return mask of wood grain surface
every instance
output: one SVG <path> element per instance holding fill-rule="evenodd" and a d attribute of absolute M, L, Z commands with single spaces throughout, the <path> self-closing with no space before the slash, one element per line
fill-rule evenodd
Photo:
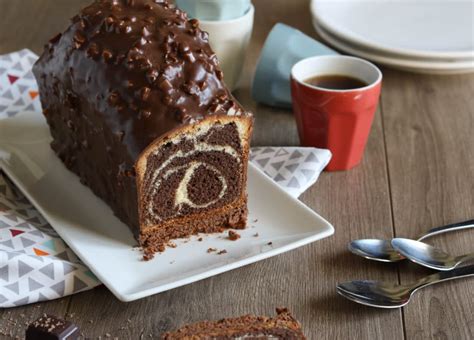
<path fill-rule="evenodd" d="M 350 240 L 364 237 L 385 238 L 396 236 L 414 237 L 433 227 L 474 217 L 474 75 L 444 76 L 419 75 L 383 68 L 384 78 L 382 97 L 362 164 L 355 169 L 345 172 L 323 173 L 319 181 L 303 195 L 302 200 L 334 225 L 336 232 L 334 236 L 291 252 L 183 287 L 130 303 L 121 303 L 104 287 L 54 301 L 0 311 L 0 327 L 7 335 L 0 335 L 0 339 L 23 337 L 25 325 L 43 313 L 52 313 L 69 319 L 78 324 L 86 338 L 123 339 L 158 338 L 161 333 L 186 323 L 207 319 L 217 319 L 249 313 L 272 314 L 277 306 L 288 306 L 301 322 L 309 339 L 474 339 L 474 280 L 460 280 L 428 288 L 415 295 L 412 302 L 401 310 L 380 310 L 357 305 L 335 295 L 335 283 L 355 279 L 378 279 L 399 282 L 410 282 L 431 272 L 408 263 L 396 264 L 373 263 L 351 255 L 346 249 Z M 240 88 L 235 93 L 245 107 L 256 114 L 254 145 L 298 145 L 298 138 L 292 112 L 259 105 L 250 98 L 250 83 L 263 42 L 274 23 L 284 22 L 316 37 L 311 25 L 308 0 L 255 0 L 256 12 L 255 27 Z M 0 55 L 27 47 L 39 54 L 45 41 L 66 26 L 68 21 L 89 0 L 0 0 Z M 455 254 L 474 252 L 474 234 L 472 230 L 432 238 L 429 242 Z"/>

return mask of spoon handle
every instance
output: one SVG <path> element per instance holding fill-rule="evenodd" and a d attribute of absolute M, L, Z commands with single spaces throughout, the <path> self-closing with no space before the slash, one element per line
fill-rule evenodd
<path fill-rule="evenodd" d="M 472 253 L 470 254 L 462 255 L 457 257 L 457 259 L 459 262 L 459 264 L 469 262 L 474 260 L 474 253 Z"/>
<path fill-rule="evenodd" d="M 421 241 L 429 237 L 447 232 L 451 231 L 460 230 L 471 228 L 474 228 L 474 219 L 473 219 L 462 222 L 460 222 L 430 229 L 427 233 L 419 238 L 418 237 L 418 241 Z"/>
<path fill-rule="evenodd" d="M 465 277 L 474 276 L 474 264 L 469 266 L 464 266 L 448 271 L 442 271 L 428 276 L 424 278 L 419 280 L 414 286 L 413 292 L 421 288 L 437 283 L 441 282 Z"/>

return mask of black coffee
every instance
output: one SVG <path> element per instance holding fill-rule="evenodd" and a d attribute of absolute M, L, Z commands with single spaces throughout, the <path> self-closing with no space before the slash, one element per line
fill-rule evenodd
<path fill-rule="evenodd" d="M 304 83 L 315 86 L 327 89 L 340 90 L 348 90 L 360 88 L 364 87 L 368 85 L 367 83 L 357 78 L 343 75 L 326 75 L 322 76 L 317 76 L 306 79 Z"/>

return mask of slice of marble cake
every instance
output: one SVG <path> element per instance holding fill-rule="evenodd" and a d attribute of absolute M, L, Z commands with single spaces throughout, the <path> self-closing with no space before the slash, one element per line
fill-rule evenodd
<path fill-rule="evenodd" d="M 162 335 L 163 340 L 236 340 L 305 340 L 306 338 L 302 330 L 301 325 L 291 314 L 286 308 L 277 308 L 277 316 L 273 317 L 248 315 L 232 318 L 223 319 L 216 321 L 204 321 L 182 327 L 174 332 L 169 332 Z"/>

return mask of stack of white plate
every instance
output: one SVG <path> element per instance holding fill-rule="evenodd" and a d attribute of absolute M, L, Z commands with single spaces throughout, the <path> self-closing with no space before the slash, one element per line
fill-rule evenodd
<path fill-rule="evenodd" d="M 414 72 L 438 74 L 449 74 L 474 72 L 474 0 L 400 0 L 396 1 L 384 0 L 312 0 L 311 7 L 314 27 L 322 39 L 337 49 L 385 65 Z"/>

